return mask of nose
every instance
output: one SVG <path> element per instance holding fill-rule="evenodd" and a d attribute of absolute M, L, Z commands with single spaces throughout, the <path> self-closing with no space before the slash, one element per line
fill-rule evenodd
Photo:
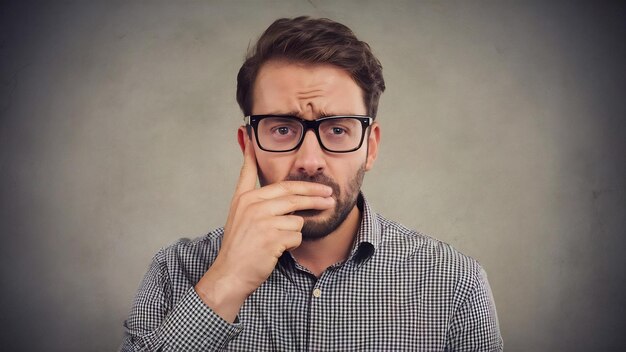
<path fill-rule="evenodd" d="M 308 130 L 305 134 L 304 138 L 300 147 L 296 152 L 296 159 L 294 164 L 294 168 L 297 173 L 309 176 L 314 176 L 318 174 L 323 174 L 325 166 L 324 152 L 319 143 L 313 130 Z"/>

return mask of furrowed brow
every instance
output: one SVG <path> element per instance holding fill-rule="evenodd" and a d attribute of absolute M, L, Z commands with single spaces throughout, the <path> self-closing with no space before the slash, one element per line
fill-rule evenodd
<path fill-rule="evenodd" d="M 275 111 L 265 114 L 265 115 L 288 116 L 290 116 L 299 118 L 304 120 L 304 118 L 300 112 L 298 111 L 282 112 L 284 111 Z M 320 114 L 318 114 L 316 119 L 335 116 L 342 116 L 346 114 L 336 114 L 324 112 L 320 112 Z"/>
<path fill-rule="evenodd" d="M 296 111 L 287 112 L 277 111 L 272 111 L 274 112 L 267 113 L 264 115 L 268 115 L 285 116 L 300 117 L 300 113 Z"/>

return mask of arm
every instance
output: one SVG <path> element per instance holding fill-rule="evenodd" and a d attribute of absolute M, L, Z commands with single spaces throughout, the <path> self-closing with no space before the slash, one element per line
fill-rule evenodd
<path fill-rule="evenodd" d="M 241 328 L 239 324 L 230 324 L 224 320 L 203 303 L 192 288 L 177 302 L 172 302 L 170 281 L 165 263 L 165 255 L 162 249 L 154 258 L 146 274 L 137 294 L 130 314 L 124 325 L 125 329 L 124 338 L 120 351 L 180 351 L 217 350 L 240 332 Z"/>
<path fill-rule="evenodd" d="M 269 277 L 283 252 L 298 247 L 302 240 L 301 230 L 304 223 L 304 218 L 292 214 L 297 210 L 314 209 L 322 210 L 332 208 L 335 204 L 331 187 L 313 182 L 293 181 L 284 181 L 271 184 L 257 189 L 257 165 L 252 143 L 243 126 L 238 131 L 239 142 L 244 154 L 244 161 L 235 193 L 232 200 L 221 247 L 215 261 L 196 285 L 195 290 L 202 301 L 226 321 L 233 322 L 245 300 L 253 292 Z"/>
<path fill-rule="evenodd" d="M 214 350 L 223 346 L 242 329 L 238 324 L 232 324 L 247 297 L 269 277 L 283 252 L 297 247 L 301 242 L 302 217 L 290 214 L 298 210 L 309 209 L 327 209 L 335 205 L 331 187 L 316 183 L 297 181 L 284 181 L 256 189 L 257 171 L 256 161 L 250 140 L 244 137 L 243 127 L 240 131 L 244 153 L 244 160 L 238 184 L 231 206 L 220 248 L 215 260 L 197 283 L 177 302 L 172 302 L 170 281 L 163 251 L 157 254 L 139 290 L 132 312 L 125 324 L 126 334 L 121 351 L 190 350 Z"/>

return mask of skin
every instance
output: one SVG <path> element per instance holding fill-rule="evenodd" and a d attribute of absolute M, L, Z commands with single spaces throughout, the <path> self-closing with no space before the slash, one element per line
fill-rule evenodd
<path fill-rule="evenodd" d="M 377 156 L 381 130 L 375 122 L 361 149 L 350 153 L 333 153 L 322 150 L 313 131 L 307 131 L 300 149 L 291 152 L 277 153 L 261 151 L 254 138 L 250 139 L 243 125 L 237 131 L 238 141 L 244 155 L 244 161 L 226 224 L 222 245 L 215 261 L 195 287 L 200 298 L 219 315 L 229 322 L 233 322 L 245 299 L 268 278 L 284 251 L 290 251 L 293 258 L 319 278 L 326 268 L 347 258 L 360 223 L 361 215 L 354 203 L 364 171 L 372 169 Z M 361 90 L 348 73 L 337 67 L 325 64 L 315 65 L 272 60 L 264 64 L 259 71 L 253 89 L 253 114 L 290 114 L 309 120 L 330 115 L 367 115 Z M 302 231 L 304 224 L 313 225 L 327 222 L 337 210 L 339 203 L 350 204 L 345 219 L 325 236 L 312 240 L 302 241 Z M 330 187 L 315 180 L 329 180 L 340 188 L 338 194 Z M 257 176 L 262 187 L 256 188 Z M 299 181 L 307 178 L 313 182 Z M 299 212 L 312 209 L 317 211 Z"/>

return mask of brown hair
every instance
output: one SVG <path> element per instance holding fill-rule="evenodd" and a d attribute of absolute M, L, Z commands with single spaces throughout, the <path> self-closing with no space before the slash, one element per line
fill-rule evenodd
<path fill-rule="evenodd" d="M 237 101 L 244 115 L 250 115 L 252 111 L 252 89 L 258 72 L 261 66 L 270 59 L 285 59 L 291 61 L 316 64 L 323 63 L 335 65 L 347 71 L 363 91 L 364 101 L 368 113 L 372 118 L 376 117 L 380 94 L 386 89 L 382 73 L 382 66 L 372 53 L 368 44 L 357 39 L 353 32 L 344 25 L 326 18 L 314 19 L 304 16 L 291 19 L 285 18 L 278 19 L 268 27 L 258 40 L 255 46 L 249 51 L 237 77 Z"/>

